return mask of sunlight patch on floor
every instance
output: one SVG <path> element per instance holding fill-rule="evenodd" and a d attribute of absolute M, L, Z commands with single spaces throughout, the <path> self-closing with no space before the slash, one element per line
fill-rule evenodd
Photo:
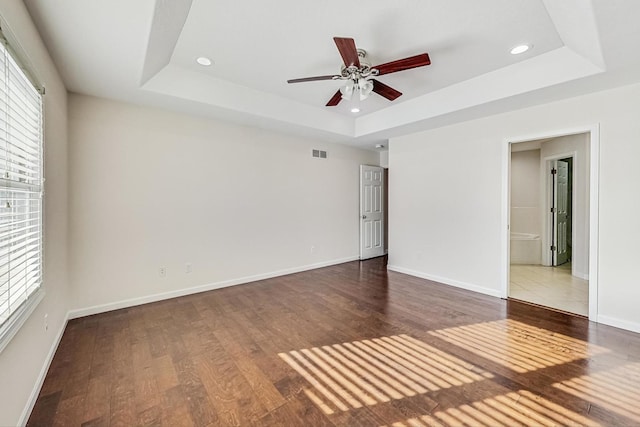
<path fill-rule="evenodd" d="M 326 414 L 373 405 L 429 392 L 472 383 L 494 377 L 490 373 L 407 335 L 399 335 L 281 353 L 278 356 L 310 383 L 313 388 L 305 390 L 305 394 Z"/>
<path fill-rule="evenodd" d="M 465 405 L 435 412 L 431 414 L 413 418 L 391 424 L 391 427 L 452 427 L 463 426 L 486 427 L 547 426 L 586 426 L 591 427 L 600 426 L 600 424 L 581 415 L 525 390 L 520 390 L 470 403 Z"/>
<path fill-rule="evenodd" d="M 632 363 L 614 369 L 601 371 L 591 374 L 573 378 L 558 383 L 554 383 L 553 387 L 577 397 L 624 416 L 640 424 L 640 363 Z"/>
<path fill-rule="evenodd" d="M 591 344 L 581 340 L 513 320 L 507 319 L 495 321 L 468 325 L 433 331 L 429 334 L 509 368 L 519 373 L 523 373 L 590 357 L 610 351 L 608 349 Z"/>

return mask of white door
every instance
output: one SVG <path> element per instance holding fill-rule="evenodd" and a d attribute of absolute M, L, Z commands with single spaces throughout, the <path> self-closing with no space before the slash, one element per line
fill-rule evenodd
<path fill-rule="evenodd" d="M 569 163 L 562 160 L 556 160 L 552 172 L 554 175 L 553 183 L 554 182 L 553 234 L 553 265 L 556 266 L 564 264 L 569 260 L 568 243 L 569 221 L 570 222 L 568 204 L 569 206 Z"/>
<path fill-rule="evenodd" d="M 366 259 L 384 255 L 384 210 L 383 206 L 384 184 L 384 168 L 375 166 L 361 165 L 360 168 L 360 259 Z"/>

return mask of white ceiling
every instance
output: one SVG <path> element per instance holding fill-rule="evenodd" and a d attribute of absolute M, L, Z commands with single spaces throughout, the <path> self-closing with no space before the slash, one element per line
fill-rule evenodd
<path fill-rule="evenodd" d="M 322 2 L 234 0 L 24 0 L 70 91 L 187 112 L 288 132 L 298 133 L 369 148 L 392 136 L 555 99 L 640 81 L 640 25 L 640 0 L 414 0 L 351 2 L 328 0 Z M 338 107 L 324 107 L 340 84 L 330 80 L 287 85 L 286 79 L 338 73 L 341 61 L 332 37 L 353 37 L 374 65 L 428 51 L 433 65 L 382 76 L 377 79 L 403 92 L 403 96 L 392 102 L 374 94 L 362 103 L 359 115 L 350 113 L 344 100 Z M 523 42 L 534 45 L 529 52 L 515 57 L 509 53 L 510 48 Z M 194 61 L 204 55 L 215 61 L 211 67 L 202 67 Z"/>

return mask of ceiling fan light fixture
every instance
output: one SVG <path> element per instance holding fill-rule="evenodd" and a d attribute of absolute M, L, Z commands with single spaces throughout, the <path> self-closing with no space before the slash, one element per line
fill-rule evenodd
<path fill-rule="evenodd" d="M 517 46 L 516 46 L 511 49 L 510 52 L 512 55 L 516 55 L 521 54 L 527 51 L 531 48 L 531 45 L 526 44 L 522 44 Z"/>
<path fill-rule="evenodd" d="M 361 79 L 360 79 L 358 84 L 360 89 L 360 100 L 364 100 L 365 99 L 372 93 L 373 89 L 373 82 L 369 80 Z"/>
<path fill-rule="evenodd" d="M 354 81 L 350 79 L 346 81 L 345 85 L 340 88 L 340 91 L 342 95 L 342 98 L 346 100 L 351 100 L 355 86 Z"/>
<path fill-rule="evenodd" d="M 209 66 L 213 64 L 212 60 L 206 57 L 202 56 L 196 59 L 196 62 L 200 65 L 205 66 Z"/>

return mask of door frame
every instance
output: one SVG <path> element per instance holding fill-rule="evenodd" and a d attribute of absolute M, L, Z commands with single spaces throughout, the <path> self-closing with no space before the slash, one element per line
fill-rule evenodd
<path fill-rule="evenodd" d="M 542 233 L 541 237 L 542 253 L 542 265 L 547 266 L 552 266 L 552 258 L 551 251 L 547 249 L 552 245 L 551 231 L 553 222 L 551 214 L 549 215 L 552 204 L 553 191 L 552 191 L 553 181 L 550 176 L 550 169 L 553 161 L 568 158 L 573 158 L 572 171 L 572 210 L 571 214 L 572 228 L 572 242 L 576 242 L 576 227 L 574 226 L 576 222 L 576 215 L 574 207 L 576 206 L 576 193 L 574 184 L 576 173 L 577 151 L 572 151 L 542 158 L 541 166 L 543 169 L 541 172 L 543 189 L 545 189 L 545 195 L 542 204 Z M 575 272 L 572 263 L 572 274 Z M 584 279 L 586 277 L 578 276 Z"/>
<path fill-rule="evenodd" d="M 535 140 L 588 133 L 590 163 L 589 168 L 589 301 L 588 319 L 597 323 L 598 295 L 598 278 L 599 259 L 598 255 L 599 241 L 599 214 L 598 210 L 599 202 L 600 124 L 596 123 L 595 125 L 546 131 L 523 136 L 510 137 L 503 140 L 502 149 L 502 195 L 501 232 L 501 279 L 500 294 L 503 299 L 508 298 L 510 273 L 510 188 L 511 166 L 511 144 Z"/>

